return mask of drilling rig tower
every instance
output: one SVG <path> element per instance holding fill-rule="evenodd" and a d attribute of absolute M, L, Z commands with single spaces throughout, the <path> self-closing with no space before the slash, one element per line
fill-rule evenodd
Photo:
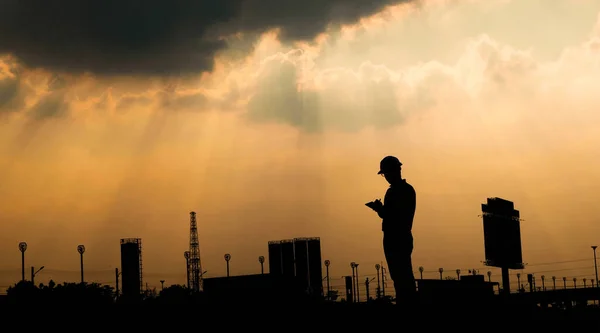
<path fill-rule="evenodd" d="M 199 243 L 196 219 L 196 213 L 192 211 L 190 214 L 190 245 L 189 252 L 190 250 L 189 262 L 190 266 L 189 273 L 190 286 L 193 291 L 200 291 L 201 285 L 202 270 L 201 266 L 200 257 Z"/>

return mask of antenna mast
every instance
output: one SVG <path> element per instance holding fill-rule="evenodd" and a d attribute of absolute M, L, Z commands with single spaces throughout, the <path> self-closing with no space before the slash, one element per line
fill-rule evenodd
<path fill-rule="evenodd" d="M 196 219 L 196 213 L 192 211 L 190 214 L 190 256 L 189 260 L 190 266 L 190 284 L 193 291 L 200 291 L 201 283 L 201 270 L 200 255 L 198 235 Z"/>

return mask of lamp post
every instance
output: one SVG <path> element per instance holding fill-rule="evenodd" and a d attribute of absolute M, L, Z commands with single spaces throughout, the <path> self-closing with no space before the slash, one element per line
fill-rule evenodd
<path fill-rule="evenodd" d="M 331 298 L 330 297 L 330 277 L 329 272 L 330 260 L 326 260 L 325 259 L 324 264 L 326 268 L 326 281 L 327 299 Z"/>
<path fill-rule="evenodd" d="M 597 287 L 600 285 L 598 281 L 598 269 L 596 256 L 596 252 L 597 246 L 595 245 L 590 247 L 593 249 L 594 259 L 595 276 L 596 284 L 597 284 L 596 287 Z"/>
<path fill-rule="evenodd" d="M 424 268 L 425 267 L 421 266 L 418 268 L 420 275 L 420 279 L 423 280 L 423 276 Z"/>
<path fill-rule="evenodd" d="M 561 278 L 563 279 L 563 283 L 564 289 L 567 289 L 566 281 L 566 277 Z"/>
<path fill-rule="evenodd" d="M 186 251 L 185 250 L 184 255 L 186 262 L 186 274 L 187 286 L 189 290 L 190 288 L 190 267 L 189 263 L 190 255 L 190 251 Z"/>
<path fill-rule="evenodd" d="M 521 284 L 520 280 L 521 276 L 521 273 L 517 273 L 518 284 L 518 288 L 517 288 L 520 293 L 521 290 Z"/>
<path fill-rule="evenodd" d="M 575 276 L 573 279 L 574 287 L 575 290 L 577 287 L 577 283 L 576 285 L 577 279 Z"/>
<path fill-rule="evenodd" d="M 381 266 L 378 264 L 375 265 L 375 266 L 377 274 L 377 287 L 376 298 L 379 299 L 380 297 L 381 290 L 380 277 L 379 273 Z"/>
<path fill-rule="evenodd" d="M 355 271 L 356 267 L 356 263 L 355 262 L 351 262 L 350 264 L 352 271 L 352 285 L 353 299 L 356 303 L 356 281 L 355 283 L 356 276 Z"/>
<path fill-rule="evenodd" d="M 35 278 L 36 274 L 43 270 L 45 266 L 41 266 L 37 271 L 34 271 L 34 267 L 32 265 L 31 268 L 31 280 L 33 285 L 35 286 Z"/>
<path fill-rule="evenodd" d="M 359 264 L 357 263 L 355 264 L 356 274 L 356 298 L 358 303 L 360 303 L 359 288 L 360 290 L 359 277 L 358 268 Z"/>
<path fill-rule="evenodd" d="M 227 277 L 231 276 L 230 275 L 230 268 L 229 263 L 231 259 L 231 255 L 228 253 L 227 252 L 224 256 L 225 262 L 226 260 L 227 273 Z"/>
<path fill-rule="evenodd" d="M 547 290 L 545 288 L 545 275 L 541 275 L 542 287 L 542 291 L 543 291 Z"/>
<path fill-rule="evenodd" d="M 491 279 L 492 273 L 493 272 L 489 271 L 487 273 L 488 278 L 488 282 L 491 282 Z"/>
<path fill-rule="evenodd" d="M 556 277 L 554 276 L 552 276 L 553 286 L 553 290 L 556 290 Z"/>
<path fill-rule="evenodd" d="M 81 281 L 82 285 L 84 282 L 84 266 L 83 255 L 85 251 L 85 246 L 83 245 L 78 245 L 77 248 L 77 250 L 80 255 L 80 265 Z"/>
<path fill-rule="evenodd" d="M 441 280 L 443 280 L 443 270 L 444 272 L 443 268 L 439 268 L 438 271 L 439 271 L 440 279 Z"/>
<path fill-rule="evenodd" d="M 460 269 L 456 269 L 457 279 L 458 280 L 460 280 L 460 276 L 461 270 Z"/>
<path fill-rule="evenodd" d="M 585 278 L 583 278 L 583 282 L 584 288 L 587 288 L 587 279 Z"/>
<path fill-rule="evenodd" d="M 21 253 L 22 269 L 22 281 L 25 281 L 25 252 L 27 249 L 27 243 L 25 242 L 20 242 L 19 245 L 19 249 Z"/>
<path fill-rule="evenodd" d="M 161 291 L 164 290 L 164 284 L 165 280 L 160 280 L 161 286 Z"/>
<path fill-rule="evenodd" d="M 386 268 L 382 266 L 381 269 L 381 294 L 384 299 L 386 295 L 385 293 L 386 283 L 386 279 L 385 274 Z"/>
<path fill-rule="evenodd" d="M 259 255 L 258 260 L 261 266 L 261 274 L 264 274 L 264 266 L 265 258 L 264 256 L 260 256 Z"/>

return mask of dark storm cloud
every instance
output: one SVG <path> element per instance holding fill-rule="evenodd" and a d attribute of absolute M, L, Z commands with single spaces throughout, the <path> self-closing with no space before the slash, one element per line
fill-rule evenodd
<path fill-rule="evenodd" d="M 101 74 L 182 74 L 212 70 L 214 53 L 226 47 L 224 40 L 218 37 L 238 32 L 258 32 L 277 27 L 282 28 L 282 37 L 289 40 L 308 40 L 326 29 L 329 24 L 349 23 L 380 10 L 387 5 L 408 1 L 405 0 L 170 0 L 0 0 L 0 53 L 13 53 L 28 66 L 75 72 L 88 71 Z"/>

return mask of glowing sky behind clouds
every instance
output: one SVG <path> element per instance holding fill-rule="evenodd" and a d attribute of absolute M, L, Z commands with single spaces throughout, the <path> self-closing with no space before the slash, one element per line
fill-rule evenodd
<path fill-rule="evenodd" d="M 184 282 L 183 251 L 187 250 L 189 210 L 197 211 L 203 264 L 211 276 L 225 274 L 223 253 L 232 253 L 231 274 L 259 272 L 258 255 L 266 255 L 267 240 L 306 236 L 321 236 L 324 256 L 332 261 L 333 276 L 347 274 L 350 261 L 360 262 L 365 274 L 382 256 L 380 222 L 363 204 L 385 193 L 386 182 L 375 174 L 381 157 L 394 153 L 404 162 L 404 175 L 418 192 L 413 262 L 430 270 L 480 267 L 484 252 L 479 207 L 487 197 L 498 196 L 514 201 L 525 220 L 522 226 L 524 261 L 535 263 L 590 258 L 590 262 L 573 264 L 583 269 L 551 272 L 545 275 L 583 276 L 593 274 L 590 245 L 599 242 L 598 210 L 600 121 L 600 3 L 592 0 L 465 0 L 457 1 L 424 1 L 392 7 L 340 29 L 334 27 L 309 42 L 291 44 L 279 40 L 277 28 L 263 33 L 250 54 L 244 53 L 253 34 L 238 34 L 230 39 L 231 48 L 218 52 L 212 72 L 178 78 L 78 74 L 28 68 L 8 53 L 0 61 L 0 246 L 0 286 L 19 279 L 18 241 L 28 241 L 28 265 L 45 265 L 48 271 L 40 279 L 77 279 L 78 262 L 76 245 L 85 244 L 90 279 L 112 281 L 112 269 L 119 266 L 119 238 L 142 237 L 145 268 L 150 286 L 165 278 L 168 284 Z"/>

